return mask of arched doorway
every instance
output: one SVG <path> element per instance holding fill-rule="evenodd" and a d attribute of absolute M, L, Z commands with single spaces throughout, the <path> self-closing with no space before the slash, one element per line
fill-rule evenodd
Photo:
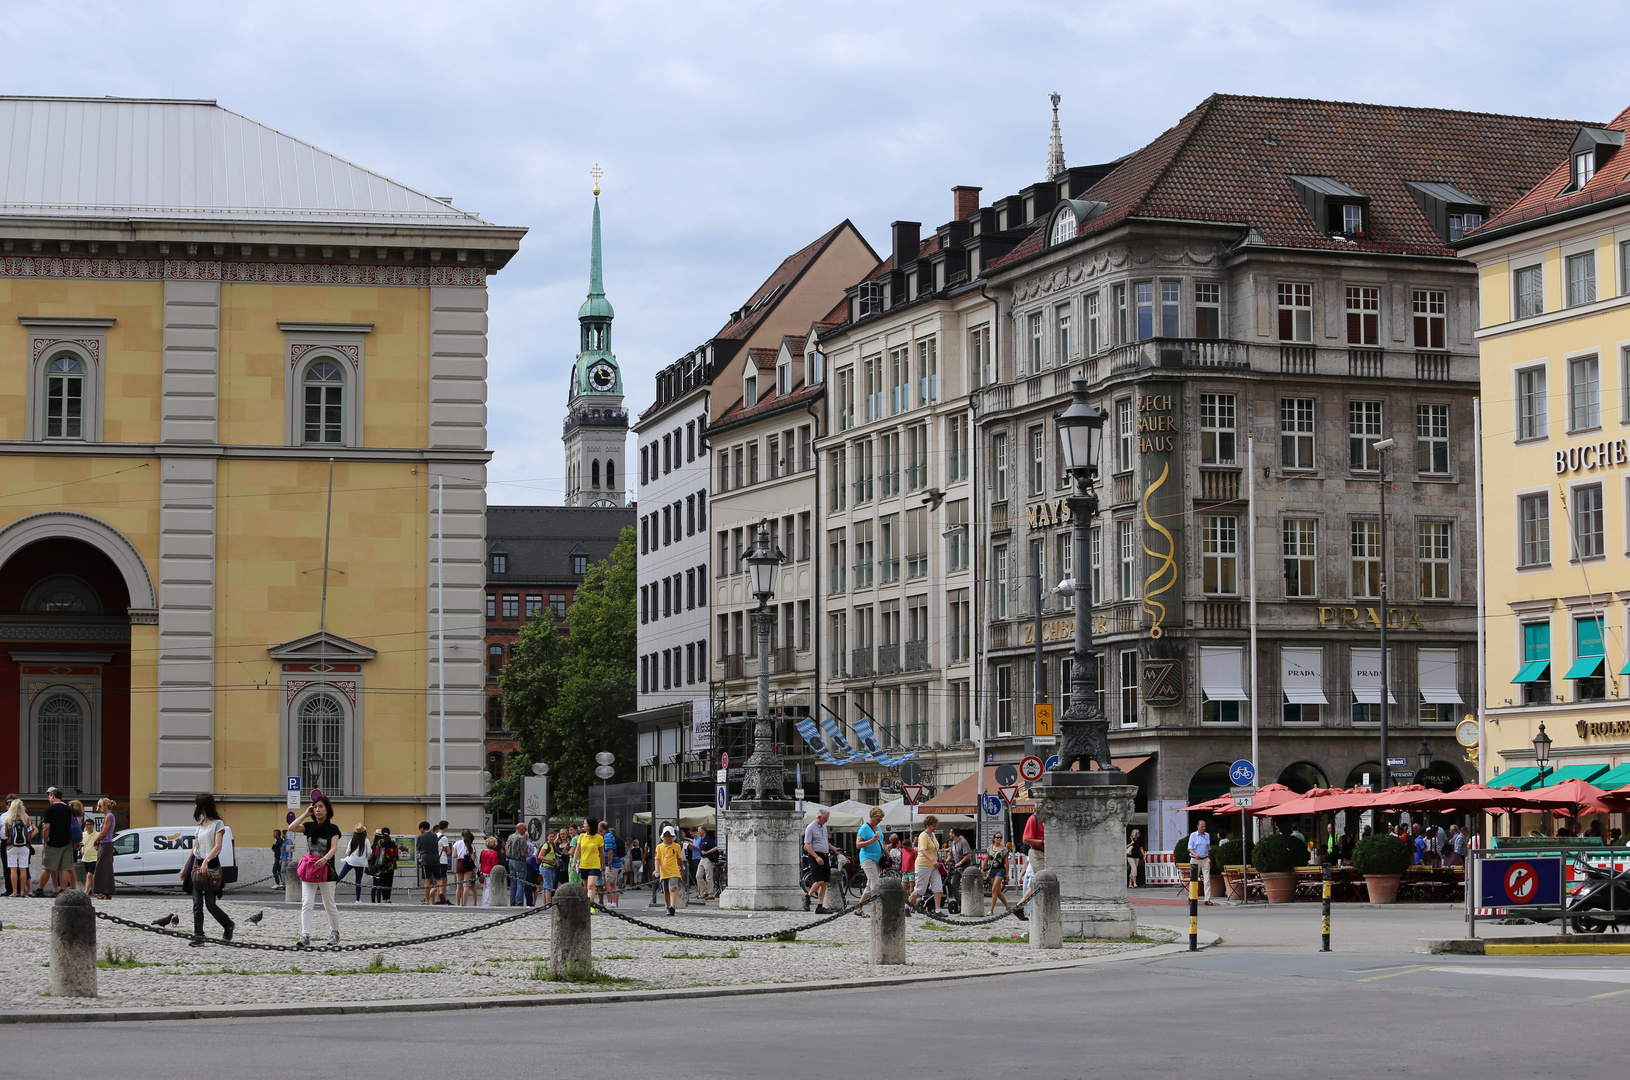
<path fill-rule="evenodd" d="M 1360 786 L 1368 786 L 1373 787 L 1380 783 L 1381 773 L 1381 764 L 1376 761 L 1369 761 L 1356 766 L 1348 774 L 1345 785 L 1349 788 Z"/>
<path fill-rule="evenodd" d="M 1231 789 L 1232 785 L 1228 774 L 1229 762 L 1213 762 L 1199 769 L 1191 779 L 1188 790 L 1188 804 L 1192 805 L 1227 794 Z"/>
<path fill-rule="evenodd" d="M 1284 768 L 1279 774 L 1278 782 L 1301 794 L 1316 788 L 1325 788 L 1329 786 L 1326 775 L 1321 768 L 1312 763 L 1303 761 L 1294 763 Z"/>
<path fill-rule="evenodd" d="M 0 534 L 0 707 L 0 743 L 18 750 L 0 757 L 0 788 L 37 797 L 53 785 L 71 799 L 109 795 L 128 805 L 130 762 L 130 591 L 127 574 L 133 551 L 117 550 L 112 558 L 94 538 L 100 523 L 75 515 L 58 514 L 20 521 Z M 49 517 L 74 519 L 86 536 L 65 534 L 38 520 Z"/>

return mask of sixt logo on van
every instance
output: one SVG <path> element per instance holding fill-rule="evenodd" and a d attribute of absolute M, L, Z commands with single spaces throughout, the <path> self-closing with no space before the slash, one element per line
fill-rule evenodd
<path fill-rule="evenodd" d="M 155 850 L 189 850 L 192 846 L 195 835 L 178 832 L 164 836 L 155 836 L 152 840 L 152 845 Z"/>

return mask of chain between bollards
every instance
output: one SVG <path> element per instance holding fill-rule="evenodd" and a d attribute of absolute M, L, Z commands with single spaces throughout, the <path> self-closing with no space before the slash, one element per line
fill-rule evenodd
<path fill-rule="evenodd" d="M 1332 884 L 1332 869 L 1328 856 L 1323 864 L 1322 885 L 1322 939 L 1321 952 L 1331 952 L 1330 939 Z"/>
<path fill-rule="evenodd" d="M 1198 922 L 1199 888 L 1197 861 L 1191 858 L 1189 866 L 1189 951 L 1195 953 L 1198 949 Z"/>

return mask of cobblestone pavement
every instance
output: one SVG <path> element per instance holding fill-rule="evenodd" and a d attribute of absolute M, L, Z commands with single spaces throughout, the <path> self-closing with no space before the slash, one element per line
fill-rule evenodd
<path fill-rule="evenodd" d="M 1110 955 L 1174 939 L 1171 931 L 1144 929 L 1139 942 L 1068 942 L 1062 950 L 1032 950 L 1025 939 L 1027 924 L 1010 919 L 979 927 L 948 927 L 912 917 L 909 924 L 907 968 L 872 969 L 866 962 L 869 922 L 851 915 L 801 935 L 794 943 L 701 941 L 664 937 L 601 913 L 593 915 L 596 965 L 605 980 L 592 986 L 547 981 L 551 914 L 546 912 L 505 926 L 431 944 L 372 953 L 278 952 L 221 947 L 190 948 L 184 940 L 97 921 L 98 951 L 105 966 L 110 947 L 130 965 L 99 970 L 99 998 L 69 1002 L 47 996 L 50 900 L 0 898 L 0 1009 L 46 1009 L 282 1002 L 301 1003 L 562 993 L 587 989 L 645 989 L 816 981 L 885 973 L 954 971 Z M 416 902 L 391 905 L 340 905 L 342 943 L 384 941 L 438 933 L 514 914 L 514 909 L 426 909 Z M 667 915 L 625 900 L 625 914 L 696 933 L 755 934 L 814 921 L 816 916 L 800 912 L 760 913 L 747 917 L 715 913 Z M 298 939 L 298 909 L 227 900 L 222 906 L 237 923 L 237 940 L 291 945 Z M 147 923 L 173 911 L 182 921 L 171 929 L 191 930 L 191 898 L 117 897 L 98 906 L 111 914 Z M 327 941 L 328 922 L 320 909 L 313 913 L 313 942 Z M 246 921 L 257 909 L 266 911 L 260 925 Z M 219 927 L 206 914 L 206 934 L 217 935 Z"/>

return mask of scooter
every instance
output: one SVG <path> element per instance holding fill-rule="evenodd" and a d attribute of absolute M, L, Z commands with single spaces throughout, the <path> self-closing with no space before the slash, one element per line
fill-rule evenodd
<path fill-rule="evenodd" d="M 1570 896 L 1567 906 L 1571 930 L 1580 933 L 1604 933 L 1610 926 L 1616 934 L 1624 923 L 1630 922 L 1630 868 L 1620 871 L 1590 865 L 1581 861 L 1578 865 L 1587 881 Z"/>

